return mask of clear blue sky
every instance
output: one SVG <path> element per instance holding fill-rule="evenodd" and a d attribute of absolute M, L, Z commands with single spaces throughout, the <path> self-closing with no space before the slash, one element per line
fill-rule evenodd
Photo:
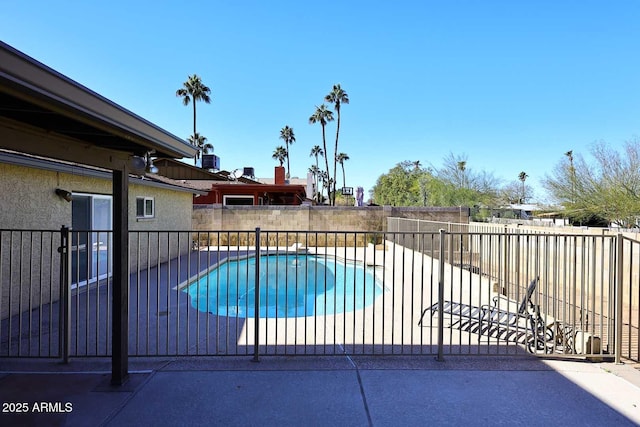
<path fill-rule="evenodd" d="M 640 1 L 514 1 L 331 1 L 312 3 L 297 0 L 246 1 L 236 0 L 163 2 L 114 0 L 107 2 L 77 1 L 3 0 L 0 16 L 0 39 L 93 90 L 184 139 L 192 133 L 192 112 L 174 94 L 190 74 L 197 73 L 212 90 L 212 104 L 198 104 L 198 130 L 214 145 L 224 170 L 255 166 L 258 177 L 271 177 L 277 163 L 271 158 L 282 126 L 293 126 L 298 141 L 290 147 L 292 176 L 304 176 L 314 160 L 308 156 L 312 145 L 322 145 L 320 125 L 309 125 L 307 120 L 336 82 L 349 94 L 351 103 L 343 107 L 340 149 L 351 157 L 345 164 L 348 186 L 364 186 L 366 195 L 379 176 L 404 159 L 439 167 L 447 154 L 466 155 L 469 169 L 489 171 L 505 182 L 516 181 L 519 171 L 526 171 L 539 199 L 543 196 L 538 183 L 569 150 L 586 155 L 593 142 L 603 140 L 616 147 L 640 134 Z M 328 126 L 328 145 L 332 154 L 336 124 Z"/>

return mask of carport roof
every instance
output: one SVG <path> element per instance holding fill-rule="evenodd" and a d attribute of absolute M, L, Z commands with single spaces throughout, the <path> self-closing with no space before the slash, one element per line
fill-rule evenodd
<path fill-rule="evenodd" d="M 8 45 L 0 41 L 0 125 L 9 128 L 27 127 L 36 131 L 43 131 L 48 135 L 76 140 L 110 151 L 141 155 L 151 150 L 156 150 L 156 156 L 174 158 L 193 157 L 196 152 L 194 147 L 177 137 L 52 69 Z M 28 144 L 19 148 L 34 154 L 44 154 L 35 147 L 30 150 Z M 87 156 L 89 165 L 91 157 Z M 19 147 L 8 147 L 14 149 Z"/>

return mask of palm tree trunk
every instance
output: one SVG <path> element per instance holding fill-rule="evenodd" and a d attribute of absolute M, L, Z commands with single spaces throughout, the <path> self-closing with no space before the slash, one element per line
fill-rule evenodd
<path fill-rule="evenodd" d="M 323 146 L 325 154 L 325 164 L 326 168 L 327 176 L 329 180 L 328 197 L 331 201 L 330 186 L 330 181 L 329 166 L 327 156 L 325 128 L 325 127 L 324 123 L 322 126 L 323 142 Z"/>
<path fill-rule="evenodd" d="M 319 202 L 318 191 L 319 190 L 318 185 L 319 182 L 318 177 L 319 168 L 318 161 L 318 156 L 319 155 L 315 154 L 316 166 L 316 173 L 314 174 L 315 180 L 315 191 L 314 198 L 316 198 L 316 201 Z"/>
<path fill-rule="evenodd" d="M 193 134 L 194 140 L 196 137 L 196 102 L 194 98 L 193 103 L 193 111 L 194 115 L 193 120 Z M 197 166 L 198 155 L 197 153 L 194 157 L 194 166 Z"/>
<path fill-rule="evenodd" d="M 285 140 L 287 153 L 287 170 L 286 177 L 288 181 L 290 178 L 290 168 L 289 157 L 288 142 L 289 141 Z"/>
<path fill-rule="evenodd" d="M 333 187 L 333 194 L 332 199 L 333 197 L 332 205 L 336 206 L 335 205 L 336 191 L 336 185 L 337 179 L 336 172 L 337 162 L 338 146 L 338 142 L 340 127 L 340 111 L 339 104 L 336 105 L 337 115 L 337 125 L 335 145 L 334 156 L 334 163 L 333 174 L 334 178 Z"/>

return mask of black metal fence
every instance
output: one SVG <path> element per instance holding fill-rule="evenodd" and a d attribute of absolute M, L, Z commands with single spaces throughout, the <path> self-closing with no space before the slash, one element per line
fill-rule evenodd
<path fill-rule="evenodd" d="M 638 361 L 638 263 L 639 243 L 619 236 L 472 232 L 452 228 L 448 230 L 373 232 L 227 231 L 132 231 L 129 235 L 129 355 L 136 356 L 227 355 L 335 355 L 345 354 L 390 355 L 510 355 L 543 354 L 550 357 L 624 357 Z M 0 357 L 74 357 L 111 355 L 111 232 L 95 230 L 82 231 L 65 229 L 56 231 L 0 230 Z"/>

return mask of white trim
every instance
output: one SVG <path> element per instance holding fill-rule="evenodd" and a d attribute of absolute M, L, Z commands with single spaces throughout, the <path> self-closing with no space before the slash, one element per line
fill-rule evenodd
<path fill-rule="evenodd" d="M 229 205 L 227 204 L 227 200 L 228 198 L 237 199 L 250 199 L 251 201 L 251 205 L 254 205 L 254 196 L 252 195 L 224 195 L 223 198 L 223 205 L 225 206 Z"/>
<path fill-rule="evenodd" d="M 156 198 L 152 197 L 136 196 L 136 219 L 150 219 L 155 218 L 155 199 Z M 142 215 L 139 214 L 138 209 L 138 201 L 143 200 Z M 147 213 L 147 202 L 151 202 L 150 206 L 151 208 L 151 213 Z"/>

